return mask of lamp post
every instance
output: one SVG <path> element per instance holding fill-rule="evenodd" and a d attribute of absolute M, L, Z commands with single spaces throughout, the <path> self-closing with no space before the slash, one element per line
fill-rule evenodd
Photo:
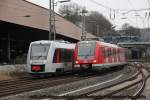
<path fill-rule="evenodd" d="M 51 40 L 51 0 L 49 0 L 49 40 Z"/>
<path fill-rule="evenodd" d="M 85 40 L 86 38 L 85 25 L 85 13 L 88 13 L 88 11 L 84 9 L 83 9 L 81 13 L 82 13 L 82 33 L 81 40 Z"/>
<path fill-rule="evenodd" d="M 54 3 L 55 5 L 54 0 L 49 0 L 49 40 L 54 40 L 55 40 L 56 36 L 55 22 L 55 15 L 54 6 L 55 6 Z M 58 3 L 62 3 L 69 2 L 72 0 L 64 0 L 62 1 L 58 1 Z M 53 35 L 53 39 L 52 38 L 52 33 Z"/>
<path fill-rule="evenodd" d="M 99 25 L 96 20 L 89 20 L 88 23 L 93 23 L 93 27 L 94 25 L 93 29 L 93 33 L 97 35 L 98 37 L 99 35 L 99 30 L 100 32 L 99 27 Z M 95 26 L 96 26 L 96 27 L 95 28 Z"/>

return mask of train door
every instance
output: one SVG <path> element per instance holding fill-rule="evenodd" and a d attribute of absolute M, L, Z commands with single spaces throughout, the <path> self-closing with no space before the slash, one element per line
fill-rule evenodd
<path fill-rule="evenodd" d="M 109 48 L 107 46 L 105 49 L 105 63 L 109 63 Z"/>
<path fill-rule="evenodd" d="M 117 59 L 116 50 L 118 49 L 114 48 L 113 51 L 114 59 L 114 63 L 118 62 L 117 61 Z"/>
<path fill-rule="evenodd" d="M 63 67 L 64 71 L 67 71 L 72 70 L 73 62 L 73 50 L 71 49 L 61 49 L 61 62 L 63 63 Z"/>
<path fill-rule="evenodd" d="M 102 47 L 102 56 L 100 56 L 102 60 L 102 63 L 105 63 L 106 61 L 106 54 L 105 47 Z"/>
<path fill-rule="evenodd" d="M 63 64 L 61 60 L 62 54 L 61 53 L 61 49 L 60 48 L 56 48 L 54 52 L 53 61 L 52 65 L 51 65 L 54 70 L 55 68 L 55 72 L 63 72 L 64 71 L 63 66 Z"/>
<path fill-rule="evenodd" d="M 61 59 L 60 50 L 61 49 L 57 48 L 54 53 L 53 62 L 54 63 L 60 63 L 60 57 Z"/>
<path fill-rule="evenodd" d="M 120 62 L 121 61 L 120 56 L 120 50 L 119 47 L 117 51 L 119 52 L 117 52 L 118 56 L 118 62 Z"/>
<path fill-rule="evenodd" d="M 125 60 L 125 52 L 123 48 L 121 50 L 121 55 L 120 53 L 121 57 L 121 62 L 124 62 Z"/>
<path fill-rule="evenodd" d="M 112 63 L 112 49 L 110 48 L 108 48 L 108 59 L 109 63 Z"/>

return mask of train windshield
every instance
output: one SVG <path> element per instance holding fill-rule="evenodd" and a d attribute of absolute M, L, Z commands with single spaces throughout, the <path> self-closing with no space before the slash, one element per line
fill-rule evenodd
<path fill-rule="evenodd" d="M 31 49 L 31 55 L 30 53 L 31 57 L 30 55 L 31 59 L 36 60 L 43 60 L 47 59 L 48 52 L 50 45 L 51 44 L 32 44 Z"/>
<path fill-rule="evenodd" d="M 80 43 L 78 46 L 78 56 L 93 56 L 94 54 L 95 46 L 95 42 L 90 42 L 92 43 Z"/>

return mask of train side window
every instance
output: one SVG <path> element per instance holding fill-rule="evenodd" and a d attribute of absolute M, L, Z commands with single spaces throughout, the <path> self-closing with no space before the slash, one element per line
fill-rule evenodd
<path fill-rule="evenodd" d="M 110 57 L 112 53 L 112 49 L 110 48 L 109 48 L 109 55 Z"/>
<path fill-rule="evenodd" d="M 120 49 L 118 49 L 118 54 L 120 54 Z"/>
<path fill-rule="evenodd" d="M 121 49 L 120 52 L 121 56 L 123 53 L 123 49 Z"/>
<path fill-rule="evenodd" d="M 111 56 L 111 48 L 108 48 L 108 57 Z"/>
<path fill-rule="evenodd" d="M 71 57 L 69 57 L 73 55 L 71 53 L 70 50 L 66 49 L 65 49 L 64 52 L 64 62 L 70 62 L 71 61 Z"/>
<path fill-rule="evenodd" d="M 104 56 L 106 59 L 107 54 L 106 56 L 107 53 L 105 47 L 104 48 Z"/>
<path fill-rule="evenodd" d="M 106 55 L 105 48 L 103 46 L 102 49 L 102 53 L 105 59 Z"/>
<path fill-rule="evenodd" d="M 54 54 L 53 59 L 53 63 L 59 63 L 60 61 L 60 49 L 57 48 L 57 50 L 56 48 Z"/>
<path fill-rule="evenodd" d="M 72 59 L 73 50 L 69 49 L 61 49 L 61 56 L 62 54 L 61 58 L 61 62 L 70 62 L 74 59 Z"/>
<path fill-rule="evenodd" d="M 106 47 L 105 50 L 105 57 L 108 57 L 108 51 Z"/>
<path fill-rule="evenodd" d="M 61 53 L 60 61 L 61 63 L 64 62 L 64 49 L 60 48 L 60 55 Z"/>
<path fill-rule="evenodd" d="M 111 48 L 110 48 L 110 55 L 111 57 L 113 53 L 113 49 Z"/>
<path fill-rule="evenodd" d="M 109 55 L 109 49 L 107 48 L 105 48 L 106 54 L 105 52 L 105 57 L 108 57 Z"/>
<path fill-rule="evenodd" d="M 116 54 L 116 49 L 114 47 L 113 52 L 114 57 Z"/>
<path fill-rule="evenodd" d="M 110 55 L 110 49 L 108 47 L 108 58 Z"/>

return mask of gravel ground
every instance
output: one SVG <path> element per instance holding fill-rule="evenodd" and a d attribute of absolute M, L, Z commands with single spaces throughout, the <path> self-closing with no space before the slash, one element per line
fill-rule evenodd
<path fill-rule="evenodd" d="M 146 83 L 146 86 L 142 94 L 146 96 L 146 100 L 150 100 L 150 76 Z M 145 65 L 147 65 L 144 67 L 150 68 L 150 63 L 146 63 Z M 150 70 L 149 71 L 150 73 Z"/>
<path fill-rule="evenodd" d="M 0 72 L 0 80 L 6 80 L 11 79 L 11 78 L 8 74 L 4 72 Z"/>
<path fill-rule="evenodd" d="M 0 80 L 6 80 L 18 77 L 24 76 L 26 72 L 26 68 L 25 70 L 26 66 L 27 65 L 0 65 Z"/>
<path fill-rule="evenodd" d="M 147 81 L 145 89 L 143 93 L 142 94 L 146 96 L 146 100 L 150 100 L 150 77 Z"/>
<path fill-rule="evenodd" d="M 43 97 L 42 96 L 46 97 L 50 95 L 57 95 L 62 93 L 66 93 L 66 92 L 78 89 L 91 85 L 102 82 L 112 79 L 117 76 L 124 73 L 127 78 L 128 77 L 130 76 L 128 76 L 129 72 L 125 72 L 128 70 L 126 69 L 125 68 L 124 72 L 121 70 L 117 72 L 111 72 L 108 74 L 95 77 L 87 79 L 80 81 L 74 82 L 67 84 L 60 85 L 58 86 L 52 87 L 45 89 L 43 89 L 39 90 L 26 93 L 20 94 L 14 96 L 10 96 L 4 99 L 8 99 L 8 100 L 13 98 L 14 99 L 18 98 L 18 100 L 21 98 L 22 99 L 29 99 L 29 97 L 35 97 L 33 96 L 37 97 L 39 96 Z M 136 72 L 131 72 L 133 73 L 129 75 L 134 75 L 132 74 Z"/>
<path fill-rule="evenodd" d="M 116 96 L 131 96 L 137 91 L 141 88 L 141 84 L 139 84 L 134 86 L 130 88 L 128 88 L 128 89 L 114 95 Z M 145 97 L 143 94 L 140 98 L 138 97 L 135 99 L 139 100 L 145 100 Z M 117 99 L 120 100 L 128 100 L 126 99 Z M 127 97 L 127 98 L 128 98 L 129 97 Z M 144 98 L 144 99 L 143 99 L 143 98 Z"/>

